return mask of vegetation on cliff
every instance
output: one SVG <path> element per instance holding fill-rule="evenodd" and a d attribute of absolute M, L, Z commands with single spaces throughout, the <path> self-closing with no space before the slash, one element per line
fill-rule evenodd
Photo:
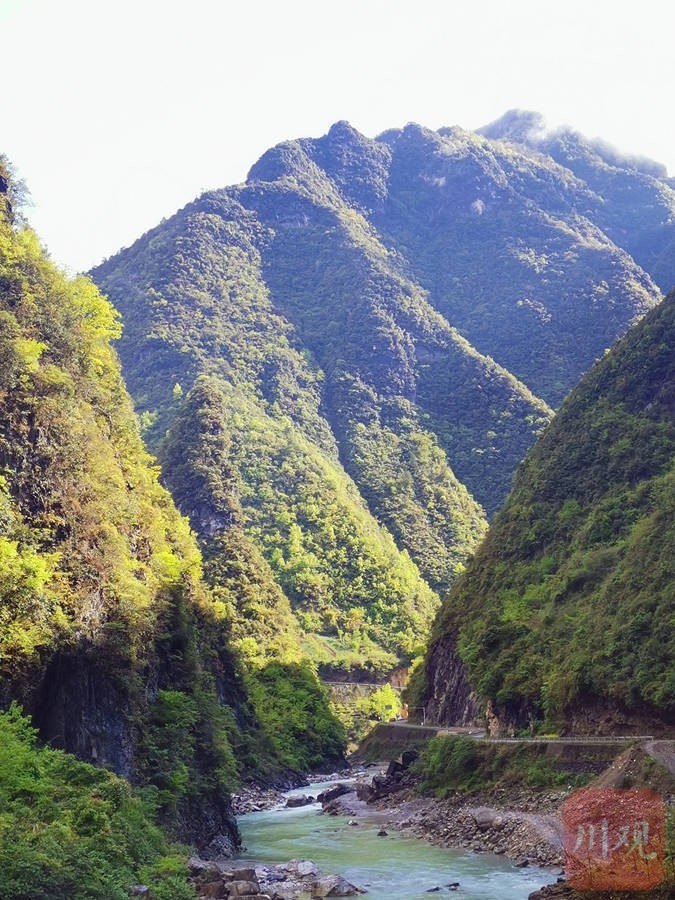
<path fill-rule="evenodd" d="M 95 897 L 125 900 L 134 884 L 145 883 L 158 900 L 186 900 L 195 896 L 187 881 L 184 848 L 170 846 L 154 820 L 156 813 L 151 792 L 133 792 L 127 782 L 107 771 L 81 762 L 61 751 L 37 747 L 35 730 L 15 706 L 0 715 L 0 896 L 4 900 L 29 897 L 33 900 L 67 897 L 79 900 Z"/>
<path fill-rule="evenodd" d="M 285 640 L 292 659 L 293 634 L 302 636 L 301 652 L 323 665 L 387 670 L 422 644 L 438 601 L 407 552 L 400 552 L 388 531 L 376 522 L 355 485 L 340 463 L 334 434 L 320 409 L 322 370 L 288 342 L 292 326 L 274 311 L 260 273 L 260 256 L 239 208 L 233 214 L 231 201 L 211 198 L 182 213 L 169 227 L 132 249 L 135 269 L 132 277 L 126 267 L 132 260 L 112 260 L 96 274 L 115 301 L 129 311 L 128 337 L 119 344 L 123 359 L 129 359 L 128 377 L 140 404 L 149 439 L 159 445 L 165 479 L 201 539 L 209 578 L 217 595 L 228 596 L 228 545 L 234 540 L 264 558 L 277 586 L 266 591 L 283 617 L 270 633 L 256 626 L 256 613 L 238 603 L 230 604 L 234 630 L 251 656 L 266 657 L 268 639 Z M 435 476 L 452 479 L 443 452 L 428 437 L 427 448 L 410 440 L 405 454 L 418 457 L 417 468 L 428 469 L 428 503 L 434 498 L 441 511 L 459 495 L 469 514 L 465 535 L 445 525 L 453 540 L 441 540 L 435 565 L 441 579 L 447 580 L 484 528 L 482 513 L 456 481 L 434 486 Z M 161 370 L 160 341 L 146 332 L 150 315 L 161 321 L 162 345 L 179 346 L 180 369 Z M 152 254 L 161 252 L 165 265 L 152 270 Z M 220 254 L 205 252 L 217 240 Z M 417 504 L 409 475 L 411 504 Z M 296 623 L 288 620 L 289 601 Z M 192 241 L 187 253 L 185 235 Z M 146 363 L 136 367 L 140 354 Z M 183 247 L 178 263 L 174 254 Z"/>
<path fill-rule="evenodd" d="M 673 399 L 675 387 L 675 294 L 671 294 L 601 359 L 568 397 L 549 428 L 528 455 L 515 477 L 513 490 L 468 569 L 448 597 L 434 627 L 432 646 L 444 635 L 455 635 L 458 654 L 481 701 L 490 701 L 504 724 L 558 723 L 579 717 L 580 727 L 590 727 L 579 715 L 584 706 L 607 711 L 615 710 L 639 722 L 672 721 L 675 701 L 672 662 L 675 652 L 672 623 L 675 547 L 675 423 Z M 435 672 L 426 671 L 428 685 Z"/>
<path fill-rule="evenodd" d="M 49 261 L 31 230 L 13 220 L 11 206 L 5 203 L 0 234 L 0 704 L 18 699 L 32 716 L 42 738 L 87 760 L 110 768 L 155 792 L 158 814 L 174 833 L 204 847 L 215 839 L 222 850 L 236 845 L 237 835 L 230 809 L 229 791 L 240 777 L 297 768 L 340 755 L 345 738 L 313 671 L 288 668 L 275 672 L 277 686 L 297 708 L 292 722 L 277 723 L 272 736 L 258 713 L 266 715 L 264 668 L 257 688 L 258 669 L 233 652 L 227 598 L 212 594 L 204 580 L 202 558 L 193 534 L 158 478 L 158 469 L 144 448 L 111 340 L 119 336 L 120 318 L 87 277 L 68 278 Z M 251 570 L 257 573 L 257 559 L 243 547 L 241 567 L 233 550 L 230 590 L 245 603 Z M 308 747 L 301 735 L 317 718 L 322 725 Z M 3 168 L 1 199 L 6 199 L 12 177 Z M 259 582 L 267 577 L 261 563 Z"/>
<path fill-rule="evenodd" d="M 666 166 L 644 157 L 626 155 L 599 139 L 589 139 L 568 128 L 546 129 L 540 115 L 512 109 L 498 120 L 479 130 L 488 137 L 527 146 L 545 154 L 569 170 L 588 187 L 588 204 L 593 219 L 617 245 L 623 247 L 654 280 L 665 294 L 675 287 L 675 184 L 667 177 Z"/>

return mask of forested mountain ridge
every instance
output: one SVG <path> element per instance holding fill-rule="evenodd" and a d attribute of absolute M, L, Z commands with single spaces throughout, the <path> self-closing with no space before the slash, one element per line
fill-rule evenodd
<path fill-rule="evenodd" d="M 675 297 L 673 291 L 602 358 L 575 388 L 518 470 L 512 491 L 471 564 L 450 593 L 435 624 L 424 673 L 426 681 L 421 701 L 439 721 L 469 719 L 487 709 L 493 726 L 506 730 L 538 725 L 546 730 L 565 728 L 580 731 L 654 729 L 673 722 L 675 707 L 673 610 L 675 602 Z"/>
<path fill-rule="evenodd" d="M 129 361 L 126 374 L 138 397 L 149 393 L 153 410 L 159 410 L 160 434 L 181 406 L 193 403 L 192 392 L 217 393 L 219 423 L 236 477 L 227 481 L 233 504 L 242 507 L 245 524 L 286 592 L 292 595 L 306 633 L 323 633 L 329 640 L 314 647 L 316 657 L 327 663 L 351 653 L 369 659 L 384 651 L 381 664 L 390 667 L 400 655 L 422 641 L 438 601 L 407 558 L 398 552 L 391 538 L 373 521 L 356 489 L 338 461 L 335 440 L 320 411 L 319 372 L 315 365 L 289 342 L 290 325 L 273 311 L 260 274 L 260 256 L 252 241 L 251 215 L 243 218 L 240 205 L 220 204 L 210 197 L 186 210 L 169 228 L 132 248 L 143 259 L 144 279 L 158 273 L 147 293 L 131 281 L 123 300 L 130 304 L 127 328 L 129 343 L 119 347 Z M 173 474 L 166 474 L 179 498 L 185 495 Z M 249 621 L 249 638 L 261 643 L 255 622 Z M 218 541 L 229 525 L 225 520 L 210 536 Z M 155 366 L 159 358 L 169 371 L 163 378 Z M 476 529 L 483 523 L 479 510 L 473 503 Z M 379 634 L 394 616 L 402 623 Z M 159 259 L 169 257 L 171 264 L 160 266 Z M 201 371 L 207 379 L 195 380 Z"/>
<path fill-rule="evenodd" d="M 605 204 L 588 184 L 550 156 L 453 127 L 434 132 L 414 124 L 384 133 L 375 141 L 368 141 L 344 123 L 337 123 L 324 139 L 297 142 L 312 159 L 323 160 L 326 170 L 370 222 L 406 272 L 428 292 L 429 302 L 481 352 L 490 355 L 522 380 L 536 394 L 556 406 L 591 363 L 627 326 L 656 301 L 655 284 L 626 253 L 623 245 L 602 231 L 604 220 L 598 216 Z M 636 208 L 625 208 L 622 233 L 629 235 Z M 674 196 L 665 182 L 658 182 L 659 189 Z M 259 178 L 262 159 L 251 173 Z M 651 195 L 642 197 L 645 206 L 653 204 Z M 633 172 L 617 174 L 629 180 Z"/>
<path fill-rule="evenodd" d="M 514 110 L 479 131 L 486 136 L 528 146 L 545 154 L 573 172 L 578 178 L 585 182 L 592 193 L 592 218 L 614 242 L 625 249 L 666 294 L 675 285 L 675 184 L 672 178 L 668 179 L 665 166 L 644 157 L 626 156 L 599 140 L 590 140 L 568 128 L 547 130 L 538 114 Z"/>
<path fill-rule="evenodd" d="M 49 261 L 32 230 L 13 219 L 10 172 L 0 159 L 0 708 L 20 701 L 44 740 L 99 766 L 108 767 L 143 788 L 147 805 L 176 836 L 211 852 L 230 851 L 239 840 L 230 805 L 230 790 L 243 776 L 281 774 L 341 756 L 345 737 L 312 670 L 299 662 L 292 635 L 278 638 L 268 657 L 246 666 L 234 651 L 226 598 L 214 596 L 204 581 L 202 557 L 188 523 L 158 479 L 158 468 L 146 452 L 111 340 L 119 336 L 120 317 L 87 277 L 68 278 Z M 244 563 L 223 581 L 239 596 L 249 583 L 247 565 L 264 585 L 265 569 L 243 549 Z M 7 722 L 12 739 L 26 736 L 14 718 Z M 81 835 L 76 829 L 69 836 L 75 848 Z"/>
<path fill-rule="evenodd" d="M 215 587 L 227 567 L 225 545 L 230 528 L 263 558 L 279 589 L 274 608 L 292 611 L 303 650 L 325 666 L 344 667 L 363 658 L 380 671 L 419 647 L 438 601 L 430 591 L 446 591 L 486 530 L 485 514 L 494 514 L 510 488 L 512 473 L 562 397 L 599 355 L 661 296 L 651 279 L 594 221 L 598 196 L 575 173 L 540 153 L 453 128 L 432 132 L 412 124 L 371 141 L 342 121 L 321 138 L 289 141 L 272 148 L 253 166 L 245 184 L 205 194 L 93 271 L 93 278 L 120 311 L 126 327 L 117 347 L 150 446 L 163 460 L 164 478 L 200 535 Z M 201 481 L 201 499 L 214 489 L 229 511 L 205 526 L 189 495 L 200 438 L 196 420 L 187 430 L 185 415 L 205 403 L 223 438 L 219 458 L 225 477 Z M 263 658 L 267 651 L 254 614 L 241 615 L 234 604 L 235 630 L 249 653 Z M 180 444 L 171 424 L 179 416 Z"/>

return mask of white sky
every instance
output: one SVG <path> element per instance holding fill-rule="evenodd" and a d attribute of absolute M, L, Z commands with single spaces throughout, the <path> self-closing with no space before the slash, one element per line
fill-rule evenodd
<path fill-rule="evenodd" d="M 675 5 L 665 0 L 345 0 L 49 0 L 0 0 L 0 147 L 26 181 L 34 204 L 26 213 L 56 262 L 81 271 L 109 256 L 206 189 L 238 183 L 265 149 L 284 139 L 321 136 L 336 120 L 347 119 L 368 137 L 412 121 L 433 128 L 451 124 L 475 129 L 515 107 L 541 112 L 551 126 L 568 123 L 590 137 L 602 137 L 625 151 L 649 156 L 665 164 L 675 175 L 675 123 L 673 118 Z"/>

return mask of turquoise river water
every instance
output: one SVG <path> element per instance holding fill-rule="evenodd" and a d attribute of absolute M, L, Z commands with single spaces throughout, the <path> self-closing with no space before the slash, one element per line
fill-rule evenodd
<path fill-rule="evenodd" d="M 518 868 L 502 857 L 486 854 L 476 854 L 436 847 L 421 840 L 390 831 L 386 837 L 377 837 L 380 823 L 359 816 L 359 827 L 347 825 L 347 818 L 321 815 L 319 803 L 293 809 L 277 809 L 246 814 L 238 819 L 245 850 L 242 857 L 256 863 L 281 863 L 296 858 L 311 859 L 326 873 L 339 873 L 354 884 L 367 889 L 364 900 L 424 900 L 432 896 L 456 897 L 460 900 L 525 900 L 533 890 L 556 879 L 550 871 L 536 867 Z M 315 794 L 336 782 L 329 782 L 289 792 Z M 447 885 L 458 881 L 461 887 L 449 893 Z M 427 893 L 436 886 L 442 889 L 436 894 Z"/>

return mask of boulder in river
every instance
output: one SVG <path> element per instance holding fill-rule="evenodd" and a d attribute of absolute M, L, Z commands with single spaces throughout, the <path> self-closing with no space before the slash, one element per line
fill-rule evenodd
<path fill-rule="evenodd" d="M 321 793 L 316 798 L 319 802 L 324 803 L 334 800 L 343 795 L 351 792 L 354 788 L 351 786 L 341 782 Z"/>
<path fill-rule="evenodd" d="M 359 894 L 364 893 L 363 889 L 357 887 L 349 882 L 341 876 L 337 875 L 325 875 L 316 880 L 312 888 L 312 896 L 324 898 L 355 896 Z"/>
<path fill-rule="evenodd" d="M 280 867 L 285 869 L 288 872 L 299 877 L 316 876 L 319 874 L 319 868 L 316 863 L 311 860 L 303 859 L 294 859 Z"/>
<path fill-rule="evenodd" d="M 288 797 L 285 804 L 286 808 L 296 808 L 308 805 L 314 803 L 315 801 L 313 797 L 306 795 L 299 795 Z"/>

